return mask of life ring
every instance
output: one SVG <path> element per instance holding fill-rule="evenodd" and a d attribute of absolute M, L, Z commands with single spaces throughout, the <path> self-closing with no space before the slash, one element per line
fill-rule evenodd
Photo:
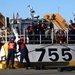
<path fill-rule="evenodd" d="M 65 36 L 64 30 L 58 30 L 56 33 L 56 39 L 59 41 L 63 40 Z"/>

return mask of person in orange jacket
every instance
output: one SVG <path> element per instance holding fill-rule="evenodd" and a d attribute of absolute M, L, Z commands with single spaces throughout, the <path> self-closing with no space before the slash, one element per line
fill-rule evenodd
<path fill-rule="evenodd" d="M 16 49 L 16 42 L 14 42 L 14 38 L 11 38 L 10 42 L 8 44 L 8 55 L 6 61 L 6 68 L 9 68 L 9 61 L 11 58 L 12 62 L 12 69 L 14 69 L 14 61 Z"/>
<path fill-rule="evenodd" d="M 28 69 L 30 66 L 30 61 L 28 55 L 28 50 L 26 46 L 26 44 L 23 39 L 20 39 L 18 42 L 19 48 L 20 54 L 21 52 L 20 59 L 20 63 L 23 63 L 23 59 L 27 60 L 26 61 L 26 66 L 24 66 Z"/>

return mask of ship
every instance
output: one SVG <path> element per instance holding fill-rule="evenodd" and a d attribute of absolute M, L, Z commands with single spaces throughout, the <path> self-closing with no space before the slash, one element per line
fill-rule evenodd
<path fill-rule="evenodd" d="M 10 37 L 14 34 L 16 37 L 16 41 L 15 39 L 16 43 L 20 38 L 21 36 L 27 44 L 26 45 L 28 49 L 29 55 L 30 60 L 31 64 L 32 67 L 36 67 L 36 69 L 39 68 L 37 69 L 49 68 L 47 67 L 52 68 L 58 68 L 58 70 L 62 71 L 63 69 L 68 68 L 75 67 L 75 40 L 74 36 L 75 38 L 75 34 L 74 32 L 75 30 L 69 26 L 69 24 L 59 13 L 55 14 L 45 14 L 43 18 L 41 19 L 39 19 L 40 16 L 35 14 L 35 10 L 33 10 L 33 9 L 29 4 L 28 6 L 30 10 L 30 13 L 31 17 L 29 18 L 24 19 L 20 18 L 16 17 L 18 18 L 9 19 L 8 17 L 6 18 L 5 19 L 5 27 L 4 25 L 0 28 L 4 27 L 5 32 L 6 33 L 2 34 L 2 38 L 3 36 L 5 40 L 3 41 L 5 42 L 9 41 Z M 45 28 L 45 32 L 43 35 L 40 31 L 40 34 L 35 34 L 35 31 L 34 33 L 30 35 L 28 34 L 28 30 L 27 30 L 30 25 L 31 21 L 33 23 L 34 21 L 34 26 L 33 24 L 34 28 L 39 20 L 40 22 L 40 23 L 44 22 L 45 26 L 46 26 Z M 17 55 L 18 56 L 16 60 L 15 61 L 19 62 L 19 58 L 20 54 L 18 52 Z M 4 59 L 4 57 L 1 57 L 1 61 L 5 60 Z M 39 38 L 40 39 L 35 39 L 36 37 L 37 35 Z M 74 27 L 75 23 L 72 23 L 72 24 Z M 54 26 L 54 24 L 57 28 L 56 30 Z M 70 24 L 72 21 L 73 20 L 70 20 Z M 31 36 L 31 39 L 28 37 Z"/>

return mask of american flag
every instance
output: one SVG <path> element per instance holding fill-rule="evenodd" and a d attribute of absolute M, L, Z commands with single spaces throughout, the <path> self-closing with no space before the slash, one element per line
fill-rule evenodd
<path fill-rule="evenodd" d="M 17 12 L 16 17 L 17 20 L 19 16 L 19 15 Z"/>

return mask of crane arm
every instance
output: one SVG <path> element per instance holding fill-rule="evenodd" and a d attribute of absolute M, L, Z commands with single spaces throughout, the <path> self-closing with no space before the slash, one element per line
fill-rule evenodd
<path fill-rule="evenodd" d="M 66 29 L 68 26 L 69 25 L 63 17 L 58 14 L 48 14 L 43 17 L 47 20 L 51 20 L 49 21 L 52 22 L 59 28 L 57 29 Z"/>

